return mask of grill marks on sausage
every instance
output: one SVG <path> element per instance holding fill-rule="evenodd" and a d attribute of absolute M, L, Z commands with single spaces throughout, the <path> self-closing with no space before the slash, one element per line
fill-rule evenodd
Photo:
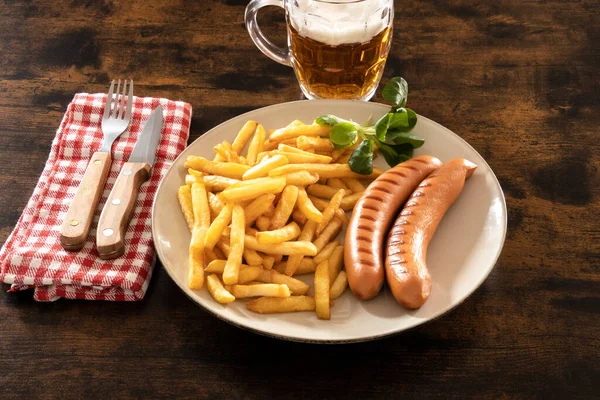
<path fill-rule="evenodd" d="M 371 225 L 367 225 L 362 224 L 358 225 L 358 227 L 359 231 L 360 229 L 365 230 L 369 232 L 373 232 L 374 230 L 372 226 Z"/>
<path fill-rule="evenodd" d="M 399 247 L 394 247 L 388 250 L 388 255 L 390 256 L 394 256 L 399 254 L 403 254 L 405 252 Z"/>
<path fill-rule="evenodd" d="M 388 170 L 387 172 L 386 170 L 386 174 L 393 175 L 402 178 L 407 178 L 406 174 L 403 173 L 403 172 L 392 170 Z M 397 184 L 397 182 L 394 182 L 394 184 Z"/>
<path fill-rule="evenodd" d="M 378 202 L 384 202 L 384 200 L 382 197 L 372 194 L 374 193 L 370 193 L 364 198 L 367 200 L 372 200 Z"/>
<path fill-rule="evenodd" d="M 398 227 L 394 226 L 391 231 L 390 233 L 390 237 L 399 236 L 406 234 L 406 231 Z"/>
<path fill-rule="evenodd" d="M 376 222 L 376 218 L 370 215 L 363 215 L 362 214 L 361 219 L 365 219 L 373 222 Z"/>
<path fill-rule="evenodd" d="M 376 207 L 377 206 L 371 205 L 367 203 L 368 204 L 363 204 L 363 208 L 366 209 L 367 209 L 378 212 L 380 210 Z"/>
<path fill-rule="evenodd" d="M 411 162 L 417 162 L 423 164 L 428 164 L 428 162 L 422 159 L 418 158 L 413 158 L 415 159 L 411 159 Z"/>
<path fill-rule="evenodd" d="M 388 177 L 381 177 L 377 179 L 379 180 L 377 181 L 382 182 L 388 183 L 392 185 L 396 185 L 400 182 L 387 178 Z"/>
<path fill-rule="evenodd" d="M 360 261 L 361 264 L 366 266 L 373 267 L 376 265 L 371 261 L 367 259 L 364 259 Z M 360 249 L 359 248 L 359 252 L 363 253 L 368 254 L 368 251 Z"/>
<path fill-rule="evenodd" d="M 388 194 L 386 195 L 391 195 L 392 193 L 389 189 L 384 186 L 380 185 L 378 185 L 374 187 L 373 186 L 372 190 L 376 190 Z"/>

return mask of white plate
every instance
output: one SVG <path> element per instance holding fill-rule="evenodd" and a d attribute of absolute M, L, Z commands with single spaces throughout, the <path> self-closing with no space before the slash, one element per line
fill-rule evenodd
<path fill-rule="evenodd" d="M 279 104 L 252 111 L 229 120 L 212 129 L 190 145 L 173 164 L 163 180 L 156 195 L 153 210 L 153 237 L 158 254 L 167 272 L 179 287 L 194 301 L 216 316 L 235 325 L 268 335 L 290 340 L 312 342 L 350 342 L 370 340 L 403 331 L 426 322 L 443 314 L 459 304 L 481 285 L 493 268 L 503 246 L 506 231 L 507 217 L 505 201 L 501 188 L 494 174 L 483 158 L 466 142 L 448 129 L 424 117 L 420 117 L 413 133 L 425 138 L 425 145 L 416 151 L 415 155 L 427 154 L 435 156 L 444 161 L 459 157 L 465 158 L 479 165 L 476 172 L 467 182 L 459 198 L 444 217 L 429 248 L 428 261 L 433 283 L 431 297 L 423 307 L 415 311 L 408 311 L 397 304 L 386 287 L 377 298 L 367 301 L 359 301 L 349 290 L 335 302 L 330 321 L 319 321 L 314 313 L 306 312 L 287 314 L 259 315 L 246 310 L 244 301 L 238 301 L 226 306 L 215 303 L 205 288 L 197 291 L 187 288 L 187 265 L 190 234 L 179 207 L 176 195 L 178 187 L 184 184 L 185 170 L 183 166 L 188 155 L 202 156 L 213 159 L 213 145 L 225 140 L 232 141 L 243 124 L 249 119 L 258 120 L 267 129 L 283 127 L 296 118 L 308 123 L 323 114 L 331 114 L 361 122 L 372 116 L 378 118 L 390 109 L 386 105 L 356 101 L 314 100 Z M 377 166 L 388 169 L 382 156 L 375 161 Z"/>

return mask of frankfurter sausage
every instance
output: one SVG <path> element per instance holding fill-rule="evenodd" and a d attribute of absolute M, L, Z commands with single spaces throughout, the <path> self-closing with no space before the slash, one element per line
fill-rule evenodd
<path fill-rule="evenodd" d="M 346 232 L 344 260 L 350 288 L 357 297 L 364 300 L 369 299 L 377 295 L 381 288 L 384 280 L 383 247 L 386 235 L 395 217 L 403 204 L 419 183 L 442 164 L 437 158 L 430 156 L 420 156 L 404 162 L 385 172 L 369 185 L 355 207 Z"/>
<path fill-rule="evenodd" d="M 431 292 L 431 277 L 426 264 L 426 256 L 428 245 L 445 213 L 458 197 L 462 190 L 466 179 L 472 175 L 477 166 L 469 161 L 462 159 L 454 159 L 444 164 L 423 181 L 410 197 L 393 225 L 388 237 L 385 263 L 386 279 L 395 299 L 403 306 L 410 309 L 420 308 L 427 300 Z"/>

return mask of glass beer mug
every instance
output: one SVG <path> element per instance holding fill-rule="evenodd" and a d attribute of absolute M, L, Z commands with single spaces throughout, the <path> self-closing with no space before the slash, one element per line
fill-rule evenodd
<path fill-rule="evenodd" d="M 331 99 L 350 99 L 369 100 L 374 94 L 381 78 L 391 45 L 394 13 L 393 0 L 251 0 L 246 9 L 245 23 L 252 40 L 263 53 L 279 63 L 290 66 L 294 69 L 300 86 L 305 96 L 310 99 L 322 98 Z M 257 13 L 261 7 L 272 5 L 283 7 L 286 13 L 288 48 L 280 48 L 269 41 L 263 34 L 257 24 Z"/>

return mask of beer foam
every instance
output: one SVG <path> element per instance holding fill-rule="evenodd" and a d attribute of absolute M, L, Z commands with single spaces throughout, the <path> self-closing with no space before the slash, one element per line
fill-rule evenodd
<path fill-rule="evenodd" d="M 316 0 L 295 0 L 293 4 L 288 5 L 290 18 L 293 28 L 302 36 L 333 46 L 344 44 L 367 42 L 379 33 L 385 28 L 393 23 L 393 0 L 369 0 L 365 1 L 349 0 L 338 0 L 329 3 Z"/>

